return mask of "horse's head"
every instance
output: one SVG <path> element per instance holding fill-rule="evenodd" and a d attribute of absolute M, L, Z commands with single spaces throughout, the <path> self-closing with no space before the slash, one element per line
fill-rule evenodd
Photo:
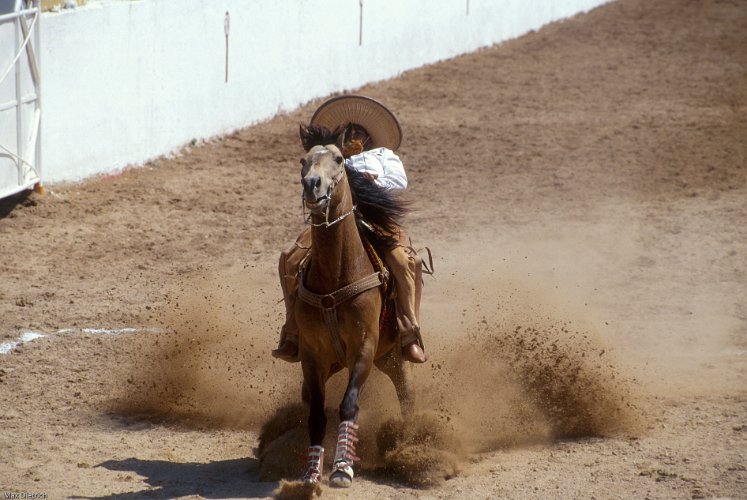
<path fill-rule="evenodd" d="M 303 190 L 303 198 L 306 208 L 313 213 L 320 213 L 327 209 L 336 185 L 343 177 L 345 173 L 345 167 L 343 155 L 337 146 L 331 144 L 324 146 L 313 146 L 301 159 L 302 169 L 301 173 Z"/>

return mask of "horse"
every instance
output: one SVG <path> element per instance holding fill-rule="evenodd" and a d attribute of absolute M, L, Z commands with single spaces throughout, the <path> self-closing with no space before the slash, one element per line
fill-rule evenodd
<path fill-rule="evenodd" d="M 302 398 L 309 409 L 308 430 L 310 445 L 302 481 L 311 486 L 321 481 L 324 458 L 323 442 L 327 421 L 325 410 L 325 385 L 331 376 L 344 368 L 348 368 L 348 384 L 339 407 L 339 427 L 330 483 L 333 487 L 350 487 L 353 481 L 358 433 L 359 396 L 374 365 L 387 375 L 394 385 L 403 417 L 410 416 L 413 406 L 413 399 L 400 350 L 395 321 L 382 321 L 382 310 L 387 300 L 381 290 L 388 282 L 386 268 L 374 266 L 370 257 L 372 247 L 386 248 L 397 243 L 392 234 L 406 210 L 405 203 L 393 194 L 364 178 L 362 173 L 346 168 L 341 148 L 345 135 L 352 129 L 341 127 L 332 132 L 322 127 L 301 125 L 300 134 L 306 153 L 300 160 L 303 204 L 308 211 L 312 244 L 308 263 L 299 274 L 298 299 L 294 302 L 299 331 L 299 352 L 303 375 Z"/>

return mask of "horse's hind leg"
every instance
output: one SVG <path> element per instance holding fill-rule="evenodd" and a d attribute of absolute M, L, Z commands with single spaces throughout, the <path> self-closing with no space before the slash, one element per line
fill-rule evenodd
<path fill-rule="evenodd" d="M 375 361 L 377 368 L 387 375 L 394 385 L 400 406 L 401 413 L 403 418 L 407 419 L 411 417 L 414 410 L 414 399 L 408 374 L 406 370 L 406 366 L 397 348 L 393 348 L 386 354 Z"/>

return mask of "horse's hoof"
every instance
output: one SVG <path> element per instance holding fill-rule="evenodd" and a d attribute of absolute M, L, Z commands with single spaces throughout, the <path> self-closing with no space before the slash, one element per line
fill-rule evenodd
<path fill-rule="evenodd" d="M 334 487 L 343 488 L 348 488 L 352 486 L 352 478 L 348 474 L 341 470 L 339 470 L 330 475 L 330 485 Z"/>

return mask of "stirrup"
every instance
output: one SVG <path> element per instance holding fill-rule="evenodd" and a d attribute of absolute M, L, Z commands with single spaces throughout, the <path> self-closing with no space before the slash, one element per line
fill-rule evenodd
<path fill-rule="evenodd" d="M 278 359 L 293 363 L 300 361 L 299 351 L 298 344 L 290 341 L 287 338 L 278 348 L 271 351 L 272 356 Z M 295 353 L 291 352 L 287 352 L 291 349 L 290 345 L 295 345 Z"/>
<path fill-rule="evenodd" d="M 412 363 L 425 363 L 428 359 L 424 347 L 419 327 L 414 327 L 411 331 L 400 335 L 400 350 L 403 356 L 403 359 Z M 412 359 L 406 355 L 406 350 L 413 344 L 417 346 L 422 352 L 422 359 Z"/>
<path fill-rule="evenodd" d="M 413 342 L 401 348 L 402 358 L 403 360 L 411 363 L 418 364 L 424 363 L 428 361 L 428 357 L 420 345 L 419 346 L 417 342 Z"/>
<path fill-rule="evenodd" d="M 290 335 L 286 323 L 281 328 L 279 344 L 277 348 L 271 351 L 272 357 L 293 363 L 300 361 L 299 350 L 299 338 L 298 333 L 296 330 L 293 335 Z M 291 345 L 295 346 L 295 354 L 293 351 Z"/>
<path fill-rule="evenodd" d="M 421 332 L 419 326 L 414 326 L 412 330 L 403 334 L 400 332 L 400 347 L 404 348 L 408 346 L 413 343 L 417 343 L 418 346 L 425 352 L 424 344 L 422 338 Z"/>

